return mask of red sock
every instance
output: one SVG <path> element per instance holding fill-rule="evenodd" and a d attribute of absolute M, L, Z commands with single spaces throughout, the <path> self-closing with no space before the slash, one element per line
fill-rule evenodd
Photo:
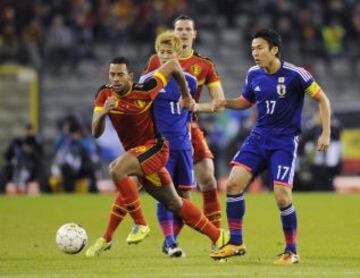
<path fill-rule="evenodd" d="M 107 242 L 111 241 L 113 237 L 113 234 L 127 213 L 127 211 L 124 206 L 123 204 L 123 200 L 120 194 L 121 193 L 117 193 L 114 203 L 113 203 L 109 218 L 108 224 L 107 225 L 106 230 L 103 236 Z"/>
<path fill-rule="evenodd" d="M 217 189 L 213 189 L 211 190 L 205 191 L 202 193 L 203 197 L 203 210 L 205 215 L 209 220 L 212 224 L 219 228 L 221 227 L 221 208 L 220 201 L 219 201 Z"/>
<path fill-rule="evenodd" d="M 183 207 L 181 208 L 180 215 L 183 219 L 185 223 L 185 224 L 206 235 L 210 238 L 214 244 L 219 237 L 220 235 L 220 230 L 212 224 L 200 210 L 193 204 L 188 200 L 186 199 L 182 199 L 183 201 Z"/>
<path fill-rule="evenodd" d="M 127 210 L 131 216 L 135 224 L 142 225 L 147 225 L 147 223 L 144 216 L 142 211 L 138 193 L 138 190 L 136 184 L 129 178 L 125 178 L 120 180 L 116 183 L 116 186 L 123 197 L 123 203 Z"/>

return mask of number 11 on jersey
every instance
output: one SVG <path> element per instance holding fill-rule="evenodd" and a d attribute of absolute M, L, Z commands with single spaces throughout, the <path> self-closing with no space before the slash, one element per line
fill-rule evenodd
<path fill-rule="evenodd" d="M 180 115 L 181 113 L 180 103 L 178 102 L 172 102 L 171 100 L 170 105 L 171 112 L 172 114 L 176 114 Z"/>

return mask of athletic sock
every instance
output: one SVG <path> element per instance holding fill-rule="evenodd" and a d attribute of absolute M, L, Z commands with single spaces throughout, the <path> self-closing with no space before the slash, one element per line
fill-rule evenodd
<path fill-rule="evenodd" d="M 245 202 L 244 193 L 240 193 L 242 194 L 232 195 L 227 195 L 227 206 L 226 211 L 228 220 L 228 224 L 230 232 L 230 236 L 231 236 L 229 243 L 236 245 L 241 245 L 243 242 L 242 225 L 243 217 L 245 213 Z"/>
<path fill-rule="evenodd" d="M 280 213 L 283 231 L 284 233 L 286 245 L 285 247 L 285 251 L 289 251 L 295 253 L 297 253 L 297 218 L 296 214 L 295 209 L 292 204 L 291 204 L 284 208 L 280 208 Z"/>
<path fill-rule="evenodd" d="M 209 190 L 202 192 L 203 198 L 203 210 L 205 215 L 209 220 L 214 225 L 219 228 L 221 227 L 221 208 L 220 201 L 219 201 L 217 189 L 215 188 L 216 189 Z"/>
<path fill-rule="evenodd" d="M 106 241 L 108 242 L 112 241 L 113 235 L 118 226 L 127 213 L 127 211 L 123 204 L 123 200 L 120 194 L 121 193 L 117 193 L 110 213 L 108 223 L 105 232 L 103 236 Z"/>
<path fill-rule="evenodd" d="M 220 230 L 212 224 L 200 210 L 193 204 L 188 200 L 186 199 L 182 199 L 183 201 L 183 205 L 181 209 L 179 214 L 183 219 L 185 223 L 194 229 L 208 236 L 214 244 L 216 242 L 220 235 Z"/>
<path fill-rule="evenodd" d="M 173 229 L 175 238 L 176 240 L 181 231 L 184 226 L 184 222 L 182 218 L 179 216 L 175 214 L 172 216 L 174 216 L 173 221 Z"/>
<path fill-rule="evenodd" d="M 135 224 L 142 225 L 147 225 L 147 223 L 144 216 L 142 211 L 137 187 L 135 183 L 128 177 L 120 180 L 116 183 L 116 186 L 123 197 L 124 205 L 131 216 Z"/>
<path fill-rule="evenodd" d="M 159 203 L 157 203 L 157 218 L 160 225 L 161 230 L 165 239 L 165 243 L 167 247 L 175 245 L 176 244 L 176 240 L 174 235 L 173 224 L 173 220 L 174 214 L 166 208 L 163 204 Z"/>

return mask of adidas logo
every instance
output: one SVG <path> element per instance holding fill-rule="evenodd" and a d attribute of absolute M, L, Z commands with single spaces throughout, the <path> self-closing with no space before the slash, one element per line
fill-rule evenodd
<path fill-rule="evenodd" d="M 259 92 L 261 91 L 260 87 L 258 86 L 256 86 L 254 90 L 254 91 Z"/>

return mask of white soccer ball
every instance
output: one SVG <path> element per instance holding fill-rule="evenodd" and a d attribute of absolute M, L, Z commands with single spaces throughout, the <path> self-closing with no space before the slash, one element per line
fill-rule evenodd
<path fill-rule="evenodd" d="M 56 235 L 56 242 L 58 247 L 64 252 L 68 254 L 76 254 L 80 252 L 85 246 L 87 242 L 88 239 L 87 234 L 84 228 L 83 229 L 80 225 L 73 223 L 68 223 L 63 225 L 57 230 Z"/>

